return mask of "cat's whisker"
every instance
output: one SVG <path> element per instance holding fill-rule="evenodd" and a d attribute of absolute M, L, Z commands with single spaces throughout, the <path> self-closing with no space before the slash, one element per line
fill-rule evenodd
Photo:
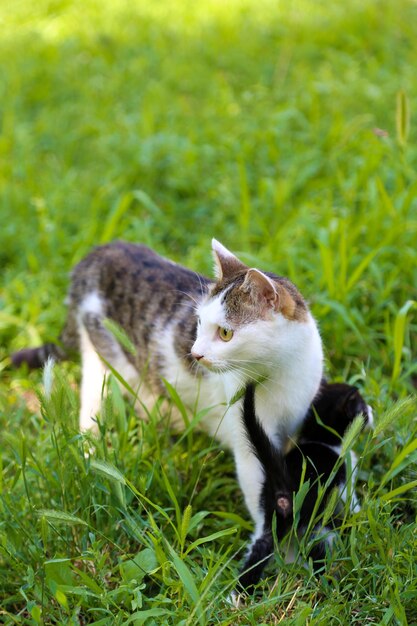
<path fill-rule="evenodd" d="M 238 374 L 236 369 L 230 368 L 225 368 L 224 371 L 231 375 L 232 378 L 238 382 L 241 387 L 242 385 L 242 381 Z M 248 380 L 244 383 L 251 382 L 255 382 L 257 381 L 257 377 L 255 376 L 254 372 L 247 370 L 246 371 L 242 369 L 240 370 L 247 374 L 248 378 Z"/>
<path fill-rule="evenodd" d="M 258 373 L 253 371 L 254 370 L 243 370 L 243 371 L 248 377 L 250 379 L 244 382 L 249 382 L 256 383 L 259 387 L 263 387 L 266 390 L 268 390 L 268 387 L 263 380 L 259 380 L 259 375 Z"/>
<path fill-rule="evenodd" d="M 270 391 L 270 386 L 266 383 L 268 383 L 268 379 L 264 380 L 259 380 L 259 373 L 253 370 L 246 368 L 241 367 L 240 370 L 244 372 L 248 376 L 248 380 L 245 381 L 245 384 L 252 382 L 257 384 L 257 386 L 261 387 L 267 391 Z M 237 371 L 230 369 L 229 372 L 232 375 Z M 236 373 L 235 378 L 241 382 Z"/>
<path fill-rule="evenodd" d="M 177 289 L 173 290 L 172 291 L 183 295 L 190 299 L 196 306 L 197 307 L 198 307 L 200 303 L 199 302 L 196 298 L 189 293 L 188 292 Z M 182 302 L 181 299 L 178 303 L 179 304 L 183 303 Z"/>
<path fill-rule="evenodd" d="M 250 373 L 254 375 L 258 379 L 260 374 L 259 369 L 258 369 L 254 367 L 250 367 L 250 363 L 246 361 L 242 361 L 242 363 L 238 363 L 238 367 L 230 367 L 230 365 L 234 365 L 234 361 L 230 361 L 228 362 L 229 366 L 229 370 L 232 371 L 232 370 L 237 371 L 237 370 Z M 242 364 L 244 363 L 245 365 Z"/>
<path fill-rule="evenodd" d="M 202 299 L 205 295 L 206 295 L 208 290 L 207 288 L 208 286 L 205 287 L 203 284 L 202 278 L 200 274 L 197 272 L 193 272 L 194 274 L 197 278 L 199 282 L 200 288 L 200 295 Z"/>
<path fill-rule="evenodd" d="M 191 374 L 195 377 L 197 376 L 197 372 L 198 362 L 193 358 L 190 364 L 189 365 L 189 370 Z M 193 356 L 190 351 L 183 355 L 186 358 L 191 357 Z"/>
<path fill-rule="evenodd" d="M 252 362 L 244 359 L 240 360 L 236 359 L 229 359 L 229 363 L 233 364 L 236 363 L 238 367 L 234 368 L 230 368 L 229 371 L 238 369 L 249 376 L 250 381 L 255 382 L 266 390 L 270 392 L 270 388 L 268 385 L 268 377 L 264 380 L 260 379 L 260 373 L 259 368 L 250 367 L 251 363 L 257 366 L 260 364 L 254 361 Z M 261 365 L 268 365 L 268 362 L 266 362 Z M 245 363 L 245 365 L 242 364 Z"/>
<path fill-rule="evenodd" d="M 241 360 L 238 365 L 238 367 L 233 367 L 234 360 L 229 358 L 226 362 L 218 360 L 211 360 L 211 365 L 218 371 L 232 373 L 236 375 L 238 371 L 242 371 L 249 374 L 254 377 L 253 380 L 257 380 L 259 377 L 259 371 L 253 368 L 247 366 L 243 366 L 242 363 L 251 363 L 246 360 Z"/>
<path fill-rule="evenodd" d="M 233 363 L 239 364 L 242 363 L 250 365 L 258 366 L 261 365 L 268 365 L 272 367 L 276 367 L 276 363 L 275 362 L 262 359 L 262 361 L 261 362 L 253 360 L 244 359 L 228 358 L 228 362 Z"/>
<path fill-rule="evenodd" d="M 167 293 L 172 294 L 177 294 L 177 295 L 181 294 L 187 298 L 189 298 L 190 301 L 194 303 L 192 307 L 192 308 L 195 312 L 197 305 L 198 307 L 198 300 L 197 300 L 190 294 L 186 292 L 181 292 L 180 290 L 176 289 L 174 290 L 168 290 Z M 172 305 L 177 309 L 179 309 L 184 306 L 184 301 L 181 297 L 177 300 L 172 300 Z"/>
<path fill-rule="evenodd" d="M 199 377 L 198 376 L 198 363 L 194 358 L 189 367 L 189 371 L 191 375 L 195 378 Z M 183 356 L 187 357 L 192 356 L 191 352 L 188 353 Z"/>

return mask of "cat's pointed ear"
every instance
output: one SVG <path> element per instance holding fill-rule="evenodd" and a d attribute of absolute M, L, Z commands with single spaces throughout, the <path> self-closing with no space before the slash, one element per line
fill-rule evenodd
<path fill-rule="evenodd" d="M 342 406 L 344 411 L 350 419 L 354 419 L 356 416 L 361 414 L 366 418 L 368 413 L 366 404 L 357 387 L 353 386 L 349 390 L 347 394 L 342 398 Z"/>
<path fill-rule="evenodd" d="M 277 309 L 279 304 L 279 298 L 277 290 L 272 280 L 262 272 L 255 268 L 251 268 L 247 272 L 245 279 L 241 287 L 242 291 L 249 293 L 253 296 L 255 300 L 262 300 L 271 308 Z"/>
<path fill-rule="evenodd" d="M 231 276 L 247 268 L 238 258 L 219 242 L 213 238 L 212 241 L 212 249 L 215 262 L 215 275 L 218 281 L 219 281 L 228 276 Z"/>

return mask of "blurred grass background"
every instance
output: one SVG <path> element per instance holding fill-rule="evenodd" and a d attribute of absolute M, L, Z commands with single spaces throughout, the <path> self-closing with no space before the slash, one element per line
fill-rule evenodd
<path fill-rule="evenodd" d="M 40 507 L 82 517 L 90 530 L 116 542 L 114 519 L 130 510 L 131 501 L 120 500 L 121 479 L 110 491 L 84 459 L 81 439 L 76 433 L 78 367 L 64 365 L 53 405 L 44 401 L 41 418 L 33 395 L 41 389 L 39 373 L 10 372 L 8 354 L 13 350 L 56 338 L 65 317 L 64 299 L 71 267 L 94 245 L 119 238 L 142 242 L 201 272 L 211 273 L 210 239 L 213 235 L 249 263 L 290 276 L 309 301 L 322 329 L 330 376 L 357 383 L 388 427 L 364 460 L 362 476 L 371 503 L 357 523 L 360 558 L 347 568 L 347 581 L 322 588 L 311 579 L 305 593 L 298 572 L 287 572 L 270 599 L 278 609 L 275 622 L 268 602 L 252 613 L 231 616 L 217 598 L 197 618 L 208 623 L 275 623 L 292 598 L 298 611 L 287 611 L 288 623 L 323 623 L 330 610 L 343 623 L 413 623 L 416 616 L 415 572 L 409 542 L 414 542 L 414 504 L 407 501 L 405 522 L 389 499 L 381 499 L 378 481 L 390 490 L 414 481 L 415 400 L 401 404 L 416 385 L 417 185 L 417 84 L 416 1 L 375 0 L 278 2 L 270 0 L 143 1 L 17 0 L 0 4 L 0 182 L 1 204 L 0 253 L 1 281 L 0 304 L 0 425 L 6 439 L 1 451 L 3 472 L 0 570 L 6 623 L 91 623 L 101 615 L 86 610 L 99 601 L 64 587 L 76 588 L 73 569 L 60 577 L 47 561 L 65 557 L 95 565 L 89 574 L 102 591 L 82 579 L 80 586 L 99 596 L 109 624 L 129 623 L 131 600 L 109 600 L 119 576 L 118 559 L 137 551 L 137 535 L 112 549 L 101 546 L 72 521 L 59 540 L 50 518 L 37 516 Z M 104 442 L 112 438 L 112 453 L 103 445 L 102 455 L 137 485 L 140 479 L 164 511 L 178 498 L 177 523 L 181 526 L 179 511 L 194 496 L 197 482 L 204 495 L 192 507 L 231 513 L 231 501 L 239 518 L 218 518 L 194 528 L 206 535 L 235 526 L 234 550 L 247 538 L 246 515 L 234 482 L 232 461 L 199 435 L 167 452 L 156 443 L 162 432 L 142 430 L 116 393 L 116 405 L 108 409 L 118 428 L 102 434 Z M 136 617 L 138 623 L 187 623 L 197 592 L 185 584 L 187 577 L 167 548 L 166 560 L 178 566 L 176 587 L 165 570 L 146 592 L 171 610 L 168 598 L 177 606 L 176 617 Z M 228 535 L 187 561 L 201 594 L 205 577 L 233 546 Z M 387 565 L 375 539 L 379 534 L 402 555 L 396 566 Z M 355 609 L 351 615 L 334 599 L 348 589 Z M 211 460 L 202 478 L 188 457 L 202 459 L 207 452 Z M 151 470 L 159 462 L 174 490 L 168 498 L 167 484 Z M 223 575 L 232 579 L 240 560 L 237 556 Z M 178 468 L 188 459 L 184 477 L 178 480 Z M 208 592 L 218 596 L 222 577 Z M 371 548 L 369 528 L 376 519 Z M 403 448 L 409 451 L 391 468 Z M 67 471 L 75 463 L 77 478 Z M 169 431 L 163 433 L 170 450 Z"/>

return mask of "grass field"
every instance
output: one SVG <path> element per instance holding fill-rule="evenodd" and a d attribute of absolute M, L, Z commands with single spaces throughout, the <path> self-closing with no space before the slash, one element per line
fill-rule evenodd
<path fill-rule="evenodd" d="M 272 0 L 158 0 L 37 0 L 8 0 L 0 6 L 0 178 L 1 200 L 0 255 L 1 278 L 0 309 L 0 620 L 7 624 L 200 625 L 417 624 L 417 438 L 417 291 L 417 39 L 417 2 L 378 0 L 276 2 Z M 8 355 L 14 350 L 57 338 L 65 316 L 64 301 L 70 268 L 94 245 L 118 238 L 149 244 L 163 254 L 204 273 L 211 273 L 210 239 L 213 235 L 251 264 L 289 276 L 310 302 L 325 341 L 329 377 L 357 384 L 375 410 L 376 432 L 359 436 L 353 447 L 360 456 L 358 489 L 363 510 L 346 518 L 325 574 L 318 578 L 298 564 L 285 565 L 278 550 L 257 599 L 236 611 L 225 600 L 235 581 L 251 528 L 234 475 L 232 457 L 204 435 L 193 431 L 183 438 L 169 431 L 169 416 L 155 408 L 147 425 L 140 424 L 115 385 L 105 407 L 106 418 L 94 458 L 84 456 L 85 441 L 77 430 L 79 365 L 57 366 L 52 391 L 43 387 L 41 372 L 11 371 Z"/>

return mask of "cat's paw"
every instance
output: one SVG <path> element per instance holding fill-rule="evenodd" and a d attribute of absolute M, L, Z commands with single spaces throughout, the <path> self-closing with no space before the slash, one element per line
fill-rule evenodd
<path fill-rule="evenodd" d="M 90 459 L 90 458 L 95 456 L 96 454 L 96 448 L 95 444 L 92 440 L 91 437 L 85 437 L 82 442 L 84 457 L 86 459 Z"/>

